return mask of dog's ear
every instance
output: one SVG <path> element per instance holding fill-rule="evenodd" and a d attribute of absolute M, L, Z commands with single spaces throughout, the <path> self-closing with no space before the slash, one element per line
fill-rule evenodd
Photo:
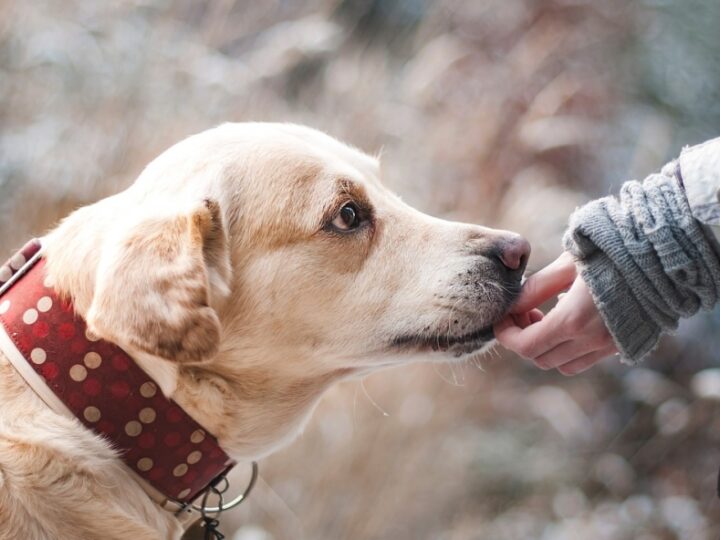
<path fill-rule="evenodd" d="M 217 313 L 212 306 L 229 292 L 230 268 L 228 242 L 219 206 L 215 201 L 206 200 L 186 214 L 141 221 L 120 232 L 103 250 L 98 268 L 95 290 L 86 318 L 90 331 L 141 351 L 170 360 L 194 362 L 209 358 L 217 351 L 221 329 Z"/>

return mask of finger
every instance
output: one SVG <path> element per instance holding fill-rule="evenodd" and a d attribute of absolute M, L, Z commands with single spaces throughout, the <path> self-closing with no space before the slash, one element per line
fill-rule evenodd
<path fill-rule="evenodd" d="M 535 308 L 564 290 L 573 282 L 577 273 L 575 264 L 571 256 L 567 253 L 563 253 L 560 257 L 528 278 L 524 284 L 518 300 L 511 308 L 511 313 L 523 313 Z"/>
<path fill-rule="evenodd" d="M 525 328 L 521 328 L 514 323 L 512 317 L 507 317 L 497 324 L 494 329 L 497 340 L 505 347 L 525 358 L 536 358 L 555 347 L 562 342 L 567 340 L 561 324 L 557 324 L 555 318 L 548 315 L 541 320 Z"/>
<path fill-rule="evenodd" d="M 493 325 L 493 333 L 497 339 L 499 335 L 503 335 L 509 331 L 512 327 L 519 327 L 513 315 L 508 315 L 498 322 Z"/>
<path fill-rule="evenodd" d="M 526 312 L 536 307 L 564 290 L 573 282 L 577 273 L 575 264 L 571 256 L 565 252 L 554 261 L 528 278 L 523 285 L 519 299 L 511 309 L 512 313 Z"/>
<path fill-rule="evenodd" d="M 524 313 L 516 314 L 509 315 L 511 316 L 516 326 L 524 329 L 531 324 L 530 317 L 528 312 Z"/>
<path fill-rule="evenodd" d="M 528 312 L 510 315 L 513 319 L 515 325 L 523 329 L 533 324 L 542 320 L 545 314 L 539 309 L 534 309 Z"/>
<path fill-rule="evenodd" d="M 571 284 L 577 275 L 577 269 L 571 255 L 565 252 L 544 268 L 538 271 L 528 278 L 523 285 L 520 296 L 510 310 L 513 313 L 522 313 L 538 306 L 564 290 Z"/>
<path fill-rule="evenodd" d="M 609 347 L 604 349 L 587 354 L 576 359 L 557 368 L 560 373 L 567 376 L 570 376 L 578 374 L 587 370 L 603 359 L 613 355 L 616 349 L 613 347 Z"/>
<path fill-rule="evenodd" d="M 544 314 L 541 310 L 537 309 L 534 309 L 529 312 L 528 311 L 530 321 L 532 325 L 533 324 L 542 321 L 545 315 Z"/>
<path fill-rule="evenodd" d="M 581 339 L 570 339 L 536 358 L 534 360 L 535 365 L 540 368 L 546 370 L 558 367 L 590 353 L 607 348 L 611 342 L 609 336 L 602 335 Z"/>

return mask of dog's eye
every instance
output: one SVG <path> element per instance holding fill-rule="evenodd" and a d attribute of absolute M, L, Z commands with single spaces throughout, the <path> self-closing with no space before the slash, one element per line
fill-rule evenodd
<path fill-rule="evenodd" d="M 359 227 L 361 223 L 360 212 L 356 205 L 353 203 L 346 203 L 340 210 L 336 217 L 333 219 L 332 224 L 336 229 L 343 231 L 350 231 Z"/>

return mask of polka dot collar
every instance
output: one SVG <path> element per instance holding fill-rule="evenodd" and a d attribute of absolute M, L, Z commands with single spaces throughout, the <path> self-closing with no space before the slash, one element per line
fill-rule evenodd
<path fill-rule="evenodd" d="M 134 472 L 167 497 L 182 503 L 188 503 L 205 491 L 212 482 L 235 464 L 219 446 L 217 440 L 175 403 L 162 395 L 157 386 L 139 366 L 122 349 L 91 334 L 82 319 L 76 316 L 70 303 L 59 298 L 45 275 L 43 259 L 39 259 L 40 245 L 36 239 L 29 243 L 0 268 L 0 322 L 12 343 L 33 370 L 72 413 L 89 429 L 108 440 Z"/>

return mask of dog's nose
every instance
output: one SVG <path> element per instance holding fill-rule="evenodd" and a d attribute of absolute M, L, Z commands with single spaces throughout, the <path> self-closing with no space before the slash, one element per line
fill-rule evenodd
<path fill-rule="evenodd" d="M 529 242 L 524 238 L 517 234 L 512 234 L 506 236 L 500 240 L 497 245 L 497 257 L 502 264 L 509 272 L 518 276 L 522 276 L 527 264 L 531 249 Z"/>

